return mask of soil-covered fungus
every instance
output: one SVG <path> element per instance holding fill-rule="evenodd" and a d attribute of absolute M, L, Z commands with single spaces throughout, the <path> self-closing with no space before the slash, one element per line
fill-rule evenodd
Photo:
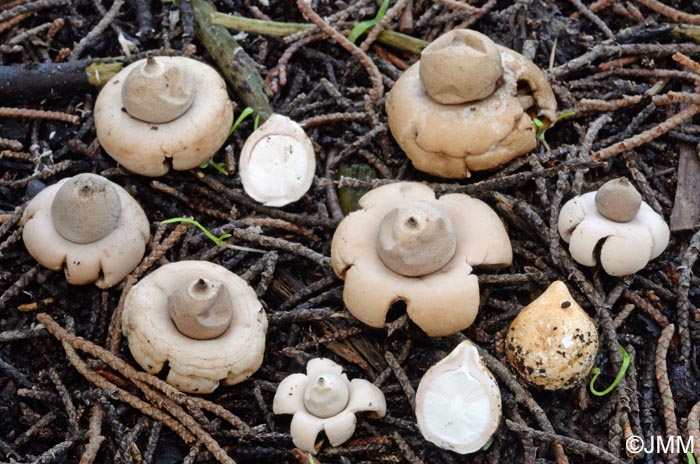
<path fill-rule="evenodd" d="M 495 380 L 483 363 L 475 346 L 471 342 L 464 340 L 449 355 L 429 369 L 420 381 L 416 396 L 416 414 L 419 428 L 425 439 L 441 447 L 461 454 L 465 454 L 477 451 L 483 447 L 498 427 L 501 416 L 501 402 L 500 391 Z"/>
<path fill-rule="evenodd" d="M 247 194 L 255 200 L 268 206 L 281 207 L 298 200 L 310 189 L 316 167 L 313 145 L 301 126 L 287 117 L 274 114 L 248 138 L 242 150 L 240 160 L 241 181 Z"/>
<path fill-rule="evenodd" d="M 485 203 L 463 194 L 449 194 L 436 199 L 433 191 L 427 186 L 412 182 L 400 182 L 373 189 L 358 201 L 362 209 L 352 213 L 344 219 L 334 234 L 331 251 L 332 263 L 336 274 L 345 280 L 343 299 L 349 311 L 361 321 L 373 327 L 384 327 L 387 312 L 396 301 L 404 300 L 410 318 L 430 336 L 450 335 L 468 327 L 475 319 L 479 304 L 479 290 L 477 277 L 471 273 L 474 266 L 504 267 L 510 264 L 512 257 L 511 245 L 503 224 L 493 210 Z"/>
<path fill-rule="evenodd" d="M 659 256 L 668 244 L 670 236 L 669 228 L 662 216 L 655 212 L 647 203 L 642 201 L 640 195 L 626 177 L 609 181 L 596 192 L 590 192 L 572 199 L 565 204 L 560 213 L 558 223 L 559 232 L 565 242 L 569 242 L 569 249 L 573 259 L 584 266 L 594 266 L 599 259 L 603 268 L 608 275 L 618 276 L 632 274 L 644 268 L 649 261 Z"/>
<path fill-rule="evenodd" d="M 530 61 L 514 51 L 497 45 L 486 36 L 474 30 L 452 30 L 437 39 L 423 50 L 420 61 L 413 65 L 400 77 L 387 97 L 386 109 L 392 134 L 417 169 L 442 177 L 455 178 L 469 177 L 471 171 L 492 169 L 536 147 L 536 132 L 531 117 L 537 115 L 551 125 L 556 119 L 556 99 L 543 73 Z"/>
<path fill-rule="evenodd" d="M 99 142 L 109 155 L 129 170 L 147 176 L 160 176 L 167 173 L 171 164 L 174 169 L 183 170 L 194 168 L 211 157 L 221 146 L 226 139 L 233 120 L 233 112 L 224 81 L 214 69 L 193 59 L 182 57 L 151 57 L 128 65 L 107 83 L 100 93 L 95 104 L 95 125 Z"/>
<path fill-rule="evenodd" d="M 280 382 L 273 400 L 273 413 L 278 414 L 293 414 L 290 430 L 294 444 L 298 448 L 310 453 L 316 454 L 315 442 L 319 432 L 324 431 L 332 446 L 337 446 L 348 440 L 354 434 L 356 423 L 356 412 L 371 412 L 378 417 L 383 417 L 386 412 L 386 401 L 381 390 L 368 381 L 361 379 L 348 380 L 347 376 L 342 373 L 342 367 L 327 358 L 318 358 L 308 361 L 306 374 L 292 374 Z"/>
<path fill-rule="evenodd" d="M 31 255 L 42 265 L 53 270 L 64 270 L 68 282 L 78 285 L 94 283 L 101 288 L 108 288 L 118 283 L 137 266 L 143 256 L 150 233 L 148 220 L 139 204 L 123 188 L 103 177 L 86 173 L 62 180 L 42 190 L 28 205 L 22 218 L 24 243 Z"/>
<path fill-rule="evenodd" d="M 506 351 L 509 362 L 522 377 L 530 383 L 551 390 L 570 388 L 575 386 L 585 379 L 593 366 L 598 349 L 598 333 L 594 322 L 572 297 L 564 283 L 557 280 L 541 295 L 521 311 L 511 324 L 506 337 Z"/>
<path fill-rule="evenodd" d="M 166 381 L 184 392 L 209 393 L 215 390 L 219 384 L 232 385 L 247 380 L 260 366 L 263 359 L 267 321 L 266 315 L 253 289 L 242 279 L 219 265 L 197 261 L 183 261 L 162 266 L 134 286 L 127 295 L 122 320 L 123 333 L 128 337 L 130 350 L 135 360 L 149 373 L 156 374 L 162 370 L 166 362 L 170 366 Z"/>

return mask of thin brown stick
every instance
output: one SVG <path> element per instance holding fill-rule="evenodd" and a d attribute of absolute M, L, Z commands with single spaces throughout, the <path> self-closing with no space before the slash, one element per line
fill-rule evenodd
<path fill-rule="evenodd" d="M 329 24 L 318 15 L 305 0 L 297 0 L 297 5 L 300 11 L 312 22 L 317 25 L 320 29 L 353 55 L 365 68 L 369 75 L 372 84 L 372 88 L 369 92 L 373 101 L 376 102 L 384 95 L 384 88 L 381 74 L 376 65 L 367 54 Z"/>
<path fill-rule="evenodd" d="M 652 128 L 634 136 L 600 150 L 591 154 L 590 160 L 604 160 L 647 143 L 657 138 L 683 123 L 691 118 L 700 111 L 700 106 L 693 105 L 682 110 L 667 120 Z"/>
<path fill-rule="evenodd" d="M 79 116 L 61 112 L 37 110 L 22 108 L 0 107 L 0 118 L 40 119 L 44 119 L 60 121 L 76 125 L 79 124 L 80 120 Z"/>
<path fill-rule="evenodd" d="M 696 14 L 690 14 L 676 9 L 657 0 L 636 0 L 637 2 L 658 13 L 666 17 L 672 22 L 685 23 L 696 25 L 700 25 L 700 15 Z"/>
<path fill-rule="evenodd" d="M 89 428 L 86 434 L 88 442 L 82 455 L 81 454 L 80 464 L 93 464 L 102 443 L 105 439 L 105 437 L 101 435 L 101 428 L 104 417 L 104 411 L 102 405 L 96 402 L 93 405 L 91 409 L 91 415 L 89 423 Z"/>
<path fill-rule="evenodd" d="M 360 46 L 361 50 L 366 52 L 379 36 L 387 27 L 394 18 L 400 15 L 406 6 L 408 0 L 397 0 L 395 4 L 391 8 L 387 10 L 385 15 L 377 25 L 368 33 L 367 37 Z"/>
<path fill-rule="evenodd" d="M 672 438 L 678 436 L 678 430 L 675 412 L 675 405 L 668 375 L 666 358 L 669 347 L 675 331 L 675 326 L 669 323 L 662 331 L 657 344 L 655 355 L 655 373 L 663 407 L 663 415 L 666 428 L 666 433 L 667 437 Z M 678 457 L 676 453 L 667 453 L 668 462 L 678 463 Z"/>

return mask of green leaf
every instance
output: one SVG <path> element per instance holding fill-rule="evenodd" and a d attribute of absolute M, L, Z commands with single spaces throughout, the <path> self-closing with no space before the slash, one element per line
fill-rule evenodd
<path fill-rule="evenodd" d="M 206 228 L 197 221 L 191 218 L 176 217 L 161 221 L 161 224 L 167 224 L 179 222 L 182 222 L 194 225 L 198 228 L 212 241 L 218 245 L 223 246 L 222 240 L 226 238 L 232 236 L 229 234 L 225 234 L 219 237 L 217 237 L 213 234 Z M 227 235 L 228 237 L 224 237 Z"/>
<path fill-rule="evenodd" d="M 161 224 L 167 224 L 181 222 L 194 225 L 202 231 L 205 235 L 208 238 L 216 244 L 223 247 L 243 251 L 262 253 L 266 252 L 263 250 L 224 243 L 223 240 L 230 238 L 232 235 L 228 233 L 223 234 L 217 237 L 197 221 L 192 218 L 178 217 L 171 218 L 161 221 Z"/>
<path fill-rule="evenodd" d="M 694 456 L 692 452 L 686 452 L 686 456 L 688 461 L 688 464 L 696 464 L 696 461 Z"/>
<path fill-rule="evenodd" d="M 486 451 L 490 448 L 494 441 L 493 437 L 490 437 L 488 441 L 485 443 L 481 449 L 481 451 Z"/>
<path fill-rule="evenodd" d="M 348 40 L 349 40 L 353 43 L 363 34 L 378 24 L 382 20 L 385 15 L 389 5 L 390 0 L 384 0 L 381 5 L 374 19 L 363 21 L 357 24 L 353 28 L 348 36 Z"/>
<path fill-rule="evenodd" d="M 255 111 L 251 107 L 246 107 L 241 113 L 235 121 L 232 126 L 229 132 L 228 136 L 230 137 L 235 131 L 240 124 L 250 115 Z"/>
<path fill-rule="evenodd" d="M 227 176 L 229 174 L 222 165 L 218 163 L 213 161 L 213 158 L 206 162 L 206 163 L 214 168 L 220 173 Z"/>
<path fill-rule="evenodd" d="M 591 371 L 593 375 L 589 384 L 589 388 L 592 394 L 596 396 L 604 396 L 613 391 L 625 375 L 630 364 L 631 358 L 624 348 L 620 345 L 620 352 L 623 358 L 622 364 L 621 368 L 613 382 L 609 387 L 602 391 L 599 391 L 595 389 L 594 385 L 601 372 L 599 368 L 595 368 Z"/>

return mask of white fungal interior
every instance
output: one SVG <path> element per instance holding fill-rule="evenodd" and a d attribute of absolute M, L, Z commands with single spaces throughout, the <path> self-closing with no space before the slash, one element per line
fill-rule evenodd
<path fill-rule="evenodd" d="M 487 427 L 491 413 L 491 405 L 486 388 L 473 376 L 466 370 L 466 366 L 462 365 L 460 369 L 446 372 L 440 375 L 431 382 L 426 393 L 423 408 L 423 416 L 428 429 L 440 439 L 448 443 L 469 443 L 477 439 Z"/>
<path fill-rule="evenodd" d="M 294 197 L 303 195 L 304 191 L 303 185 L 307 174 L 308 161 L 305 146 L 294 137 L 283 135 L 270 135 L 259 141 L 255 147 L 248 166 L 248 176 L 254 189 L 267 199 L 283 197 Z"/>

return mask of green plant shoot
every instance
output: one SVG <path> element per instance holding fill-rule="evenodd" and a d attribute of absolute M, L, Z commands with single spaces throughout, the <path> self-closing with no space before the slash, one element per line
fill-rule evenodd
<path fill-rule="evenodd" d="M 353 43 L 363 34 L 378 24 L 383 18 L 388 8 L 389 4 L 389 0 L 384 0 L 381 5 L 374 19 L 363 21 L 355 25 L 348 36 L 348 40 L 349 40 Z"/>
<path fill-rule="evenodd" d="M 235 131 L 240 124 L 250 115 L 255 111 L 251 107 L 246 107 L 241 113 L 235 121 L 232 126 L 229 132 L 227 137 L 230 137 Z M 204 169 L 210 165 L 220 173 L 224 175 L 228 175 L 228 173 L 221 164 L 213 161 L 214 155 L 210 159 L 200 164 L 198 168 Z M 256 118 L 255 129 L 257 129 L 257 124 L 259 120 L 259 114 Z"/>
<path fill-rule="evenodd" d="M 589 386 L 591 393 L 596 396 L 604 396 L 613 391 L 625 375 L 630 364 L 631 358 L 624 348 L 620 345 L 620 352 L 623 359 L 621 368 L 611 385 L 603 391 L 599 391 L 595 389 L 594 385 L 601 372 L 600 369 L 596 368 L 592 369 L 592 377 Z"/>
<path fill-rule="evenodd" d="M 688 464 L 696 464 L 696 461 L 692 452 L 686 452 L 686 456 L 688 461 Z"/>
<path fill-rule="evenodd" d="M 550 146 L 548 144 L 545 139 L 545 133 L 551 126 L 547 124 L 535 116 L 532 121 L 535 126 L 536 130 L 536 138 L 545 148 L 548 152 L 550 150 Z M 558 122 L 564 119 L 570 118 L 576 114 L 574 111 L 569 111 L 561 114 L 556 117 L 555 122 Z"/>
<path fill-rule="evenodd" d="M 200 229 L 204 233 L 206 237 L 219 246 L 236 250 L 263 253 L 266 251 L 252 248 L 233 245 L 224 242 L 224 240 L 231 237 L 231 234 L 226 233 L 219 236 L 218 237 L 213 234 L 205 227 L 197 221 L 192 218 L 178 217 L 174 217 L 161 221 L 161 224 L 168 224 L 182 222 L 193 225 Z"/>

